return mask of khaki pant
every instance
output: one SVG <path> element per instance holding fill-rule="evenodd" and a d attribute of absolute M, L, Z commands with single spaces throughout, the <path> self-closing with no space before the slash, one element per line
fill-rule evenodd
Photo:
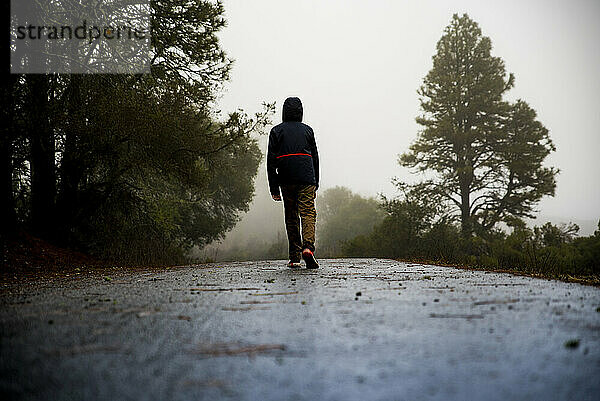
<path fill-rule="evenodd" d="M 314 252 L 316 212 L 314 202 L 316 189 L 315 185 L 294 184 L 296 185 L 282 185 L 282 195 L 284 206 L 286 228 L 289 245 L 289 257 L 291 261 L 300 261 L 302 249 L 307 248 Z M 300 224 L 302 229 L 302 236 L 300 233 Z"/>

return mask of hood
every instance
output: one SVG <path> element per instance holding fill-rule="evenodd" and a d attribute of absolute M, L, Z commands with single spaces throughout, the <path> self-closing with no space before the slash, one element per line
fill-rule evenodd
<path fill-rule="evenodd" d="M 283 105 L 283 122 L 293 121 L 302 122 L 303 112 L 302 103 L 298 97 L 288 97 L 285 101 Z"/>

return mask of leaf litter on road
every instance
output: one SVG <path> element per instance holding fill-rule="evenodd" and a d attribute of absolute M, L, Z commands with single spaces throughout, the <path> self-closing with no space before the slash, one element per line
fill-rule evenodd
<path fill-rule="evenodd" d="M 207 356 L 217 357 L 220 356 L 228 356 L 245 355 L 252 356 L 261 353 L 266 353 L 276 351 L 285 351 L 286 349 L 285 345 L 281 344 L 255 344 L 245 345 L 237 343 L 216 343 L 212 344 L 201 345 L 198 349 L 194 350 L 195 353 Z"/>

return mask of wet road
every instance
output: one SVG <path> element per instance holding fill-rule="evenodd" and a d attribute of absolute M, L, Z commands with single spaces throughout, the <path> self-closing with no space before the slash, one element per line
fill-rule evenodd
<path fill-rule="evenodd" d="M 599 400 L 600 388 L 600 288 L 501 274 L 369 259 L 323 260 L 319 271 L 285 269 L 284 262 L 254 262 L 202 265 L 151 272 L 117 273 L 105 277 L 80 275 L 56 281 L 42 281 L 36 285 L 6 286 L 0 292 L 0 398 L 31 400 L 389 400 Z"/>

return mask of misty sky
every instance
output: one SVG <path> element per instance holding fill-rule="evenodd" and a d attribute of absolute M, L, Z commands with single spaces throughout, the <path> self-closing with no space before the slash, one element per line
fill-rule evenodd
<path fill-rule="evenodd" d="M 556 197 L 543 199 L 539 206 L 542 215 L 591 220 L 600 219 L 600 78 L 600 52 L 597 47 L 600 36 L 600 1 L 465 1 L 301 0 L 224 0 L 228 27 L 221 33 L 222 46 L 235 61 L 231 77 L 219 106 L 225 113 L 240 107 L 251 113 L 260 110 L 262 101 L 277 101 L 276 123 L 281 121 L 281 105 L 287 96 L 298 96 L 303 100 L 305 121 L 314 128 L 321 157 L 322 188 L 344 185 L 364 195 L 395 194 L 390 179 L 395 176 L 408 181 L 415 181 L 415 177 L 397 164 L 397 158 L 415 139 L 419 128 L 414 119 L 420 112 L 416 90 L 431 67 L 436 44 L 454 13 L 468 13 L 492 40 L 493 54 L 504 59 L 508 71 L 516 75 L 516 83 L 507 100 L 524 99 L 538 112 L 538 118 L 549 130 L 557 149 L 547 160 L 546 164 L 560 168 Z M 261 180 L 256 191 L 267 191 L 265 183 Z"/>

